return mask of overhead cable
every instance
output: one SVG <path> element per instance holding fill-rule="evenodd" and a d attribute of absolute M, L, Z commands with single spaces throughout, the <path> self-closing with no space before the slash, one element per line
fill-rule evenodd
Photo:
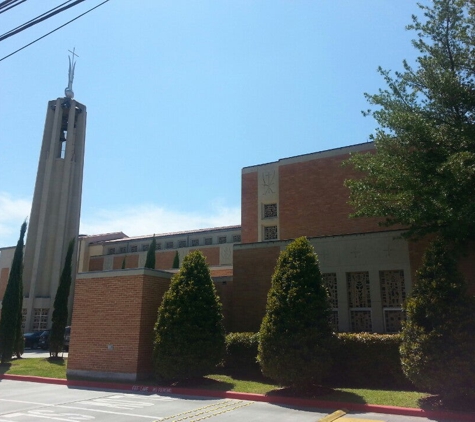
<path fill-rule="evenodd" d="M 83 13 L 82 14 L 60 26 L 44 35 L 29 43 L 4 57 L 0 59 L 0 62 L 9 57 L 24 49 L 40 40 L 53 33 L 67 25 L 83 16 L 97 8 L 108 2 L 110 0 L 105 0 L 105 1 Z"/>

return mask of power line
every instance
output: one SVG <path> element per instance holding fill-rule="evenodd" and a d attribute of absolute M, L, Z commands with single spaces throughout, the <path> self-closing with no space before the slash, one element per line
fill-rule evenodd
<path fill-rule="evenodd" d="M 50 18 L 55 15 L 64 11 L 84 1 L 85 0 L 76 0 L 74 3 L 57 10 L 60 7 L 72 1 L 73 0 L 69 0 L 64 3 L 49 11 L 44 13 L 12 30 L 11 30 L 0 36 L 0 41 L 1 41 L 22 31 L 43 21 Z"/>
<path fill-rule="evenodd" d="M 5 12 L 13 8 L 26 1 L 27 0 L 6 0 L 0 3 L 0 14 Z"/>
<path fill-rule="evenodd" d="M 53 33 L 67 25 L 83 16 L 97 8 L 108 2 L 110 0 L 105 0 L 105 1 L 83 13 L 75 18 L 69 21 L 53 30 L 42 36 L 11 53 L 4 57 L 0 59 L 0 62 L 9 57 L 24 49 L 40 40 Z"/>

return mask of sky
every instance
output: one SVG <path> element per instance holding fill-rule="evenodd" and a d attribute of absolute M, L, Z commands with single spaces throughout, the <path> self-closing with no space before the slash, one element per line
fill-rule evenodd
<path fill-rule="evenodd" d="M 363 93 L 375 93 L 386 85 L 376 69 L 401 70 L 403 58 L 413 64 L 418 52 L 410 45 L 415 34 L 405 29 L 413 14 L 422 14 L 413 0 L 112 0 L 10 57 L 2 58 L 99 4 L 104 0 L 87 0 L 65 12 L 0 42 L 0 247 L 16 245 L 21 225 L 30 212 L 48 100 L 63 97 L 68 80 L 68 50 L 76 49 L 77 59 L 73 88 L 76 100 L 87 106 L 87 130 L 80 233 L 88 235 L 118 231 L 134 236 L 240 224 L 241 176 L 242 168 L 298 155 L 367 142 L 378 124 L 360 112 L 369 108 Z M 29 0 L 0 15 L 0 26 L 5 32 L 60 4 L 65 0 Z"/>

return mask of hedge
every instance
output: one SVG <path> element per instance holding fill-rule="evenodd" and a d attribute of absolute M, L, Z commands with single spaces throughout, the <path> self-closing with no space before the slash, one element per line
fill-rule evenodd
<path fill-rule="evenodd" d="M 336 337 L 335 347 L 332 351 L 333 365 L 330 374 L 324 380 L 324 384 L 336 387 L 341 386 L 361 387 L 408 388 L 414 388 L 403 374 L 400 361 L 399 350 L 401 339 L 399 334 L 346 333 L 345 333 L 338 333 Z M 222 372 L 234 375 L 256 375 L 260 373 L 259 366 L 256 359 L 258 347 L 258 333 L 231 333 L 226 336 L 226 351 L 225 358 L 220 367 Z"/>

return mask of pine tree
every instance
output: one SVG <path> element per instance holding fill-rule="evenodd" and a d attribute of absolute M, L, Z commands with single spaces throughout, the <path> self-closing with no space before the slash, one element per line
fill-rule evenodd
<path fill-rule="evenodd" d="M 320 383 L 322 378 L 330 368 L 331 362 L 329 347 L 333 336 L 330 321 L 330 308 L 327 291 L 323 285 L 316 254 L 312 246 L 304 236 L 293 241 L 280 255 L 273 275 L 271 288 L 268 294 L 266 313 L 261 325 L 258 358 L 263 374 L 282 385 L 302 387 Z"/>
<path fill-rule="evenodd" d="M 22 284 L 23 260 L 24 237 L 26 232 L 27 224 L 25 221 L 21 226 L 20 235 L 15 251 L 5 293 L 2 302 L 2 306 L 0 322 L 0 343 L 1 363 L 11 360 L 13 353 L 17 348 L 16 343 L 18 326 L 17 328 L 18 319 L 21 313 L 23 297 L 21 296 L 22 288 L 20 287 Z"/>
<path fill-rule="evenodd" d="M 176 251 L 176 254 L 175 254 L 172 266 L 173 269 L 178 269 L 180 267 L 179 256 L 178 251 Z"/>
<path fill-rule="evenodd" d="M 64 264 L 56 294 L 52 319 L 52 326 L 50 334 L 50 340 L 49 344 L 50 356 L 57 358 L 59 353 L 63 350 L 64 337 L 65 329 L 67 325 L 68 315 L 68 301 L 72 279 L 72 261 L 75 242 L 74 237 L 69 243 Z"/>
<path fill-rule="evenodd" d="M 475 185 L 475 2 L 468 0 L 433 0 L 432 5 L 419 5 L 424 16 L 422 21 L 413 15 L 413 23 L 407 27 L 418 35 L 412 44 L 421 53 L 414 66 L 403 61 L 403 71 L 393 73 L 379 69 L 388 87 L 366 98 L 374 108 L 366 113 L 375 119 L 379 127 L 371 138 L 375 141 L 376 152 L 351 156 L 350 163 L 361 172 L 363 177 L 345 182 L 351 191 L 350 202 L 355 208 L 355 216 L 368 216 L 383 217 L 385 225 L 402 225 L 408 228 L 407 236 L 421 237 L 429 233 L 436 233 L 451 241 L 461 241 L 475 237 L 475 202 L 473 198 Z"/>
<path fill-rule="evenodd" d="M 194 251 L 187 255 L 179 272 L 173 276 L 169 289 L 165 294 L 161 305 L 158 311 L 158 318 L 154 329 L 155 335 L 153 358 L 155 375 L 158 379 L 173 380 L 180 380 L 204 376 L 212 372 L 223 357 L 225 346 L 225 334 L 222 322 L 223 317 L 219 300 L 204 257 L 200 251 Z"/>
<path fill-rule="evenodd" d="M 156 241 L 155 236 L 154 236 L 152 241 L 147 252 L 146 260 L 145 264 L 145 268 L 148 268 L 155 269 L 155 257 Z"/>
<path fill-rule="evenodd" d="M 422 267 L 417 273 L 414 288 L 405 305 L 407 320 L 402 329 L 401 358 L 403 371 L 414 384 L 425 391 L 441 394 L 443 398 L 449 401 L 459 400 L 464 403 L 475 399 L 475 313 L 475 300 L 467 294 L 467 286 L 458 270 L 454 253 L 442 240 L 436 240 L 425 253 Z"/>

